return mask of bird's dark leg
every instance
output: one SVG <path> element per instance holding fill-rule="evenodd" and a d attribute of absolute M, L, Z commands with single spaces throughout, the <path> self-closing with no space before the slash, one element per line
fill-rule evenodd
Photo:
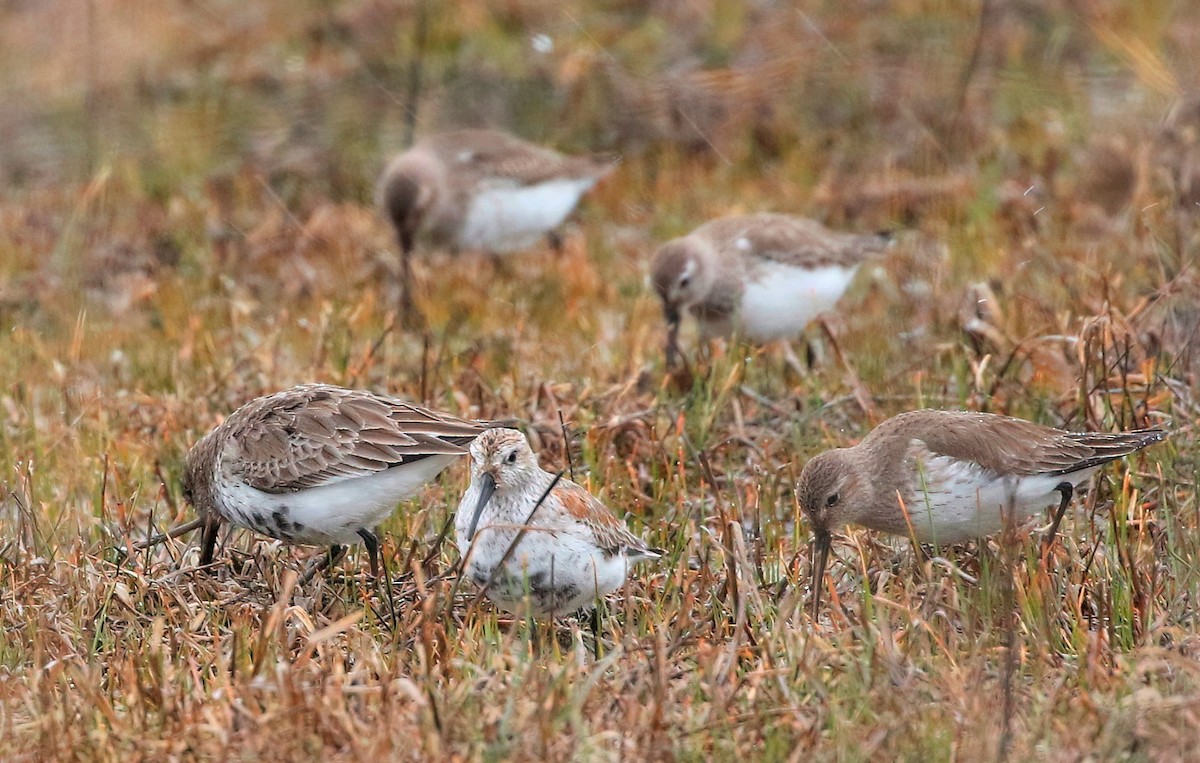
<path fill-rule="evenodd" d="M 546 235 L 546 242 L 556 255 L 561 256 L 564 251 L 564 241 L 560 233 L 556 230 L 549 230 Z"/>
<path fill-rule="evenodd" d="M 416 242 L 414 233 L 405 230 L 398 235 L 401 255 L 400 260 L 400 280 L 401 290 L 399 307 L 401 324 L 408 328 L 422 328 L 423 317 L 418 311 L 414 297 L 414 284 L 411 269 L 411 257 Z"/>
<path fill-rule="evenodd" d="M 214 556 L 218 532 L 220 525 L 220 519 L 216 517 L 206 517 L 202 526 L 202 531 L 200 545 L 200 558 L 199 563 L 202 568 L 212 563 Z"/>
<path fill-rule="evenodd" d="M 338 562 L 345 554 L 346 549 L 343 545 L 333 544 L 329 549 L 327 554 L 322 555 L 311 563 L 299 579 L 298 584 L 302 585 L 312 580 L 316 573 L 324 569 L 330 568 Z"/>
<path fill-rule="evenodd" d="M 601 658 L 601 643 L 602 617 L 599 604 L 592 610 L 590 618 L 590 625 L 594 641 L 593 648 L 594 658 L 598 660 Z"/>
<path fill-rule="evenodd" d="M 390 617 L 394 628 L 396 621 L 396 616 L 389 574 L 386 563 L 386 558 L 380 554 L 378 537 L 366 528 L 358 529 L 358 534 L 362 539 L 368 551 L 372 574 L 376 581 L 377 585 L 382 582 L 383 590 L 380 595 L 386 595 L 388 603 Z M 382 578 L 379 576 L 382 569 Z"/>
<path fill-rule="evenodd" d="M 333 544 L 329 549 L 327 562 L 325 566 L 330 568 L 339 563 L 346 553 L 347 549 L 345 546 L 338 544 Z"/>
<path fill-rule="evenodd" d="M 400 305 L 402 320 L 407 321 L 411 318 L 414 312 L 414 303 L 412 295 L 412 281 L 410 259 L 410 252 L 404 249 L 401 253 L 400 271 L 401 287 L 401 298 Z"/>
<path fill-rule="evenodd" d="M 369 530 L 364 528 L 358 530 L 357 533 L 362 539 L 368 551 L 372 576 L 377 578 L 379 575 L 379 544 L 377 536 Z"/>
<path fill-rule="evenodd" d="M 1052 523 L 1049 529 L 1043 545 L 1044 550 L 1049 548 L 1053 543 L 1058 529 L 1067 508 L 1073 496 L 1074 490 L 1074 486 L 1068 482 L 1063 482 L 1056 486 L 1055 490 L 1062 494 L 1062 499 L 1053 519 Z"/>

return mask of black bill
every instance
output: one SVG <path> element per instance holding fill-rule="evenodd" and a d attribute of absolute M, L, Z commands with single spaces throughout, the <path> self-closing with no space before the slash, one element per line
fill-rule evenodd
<path fill-rule="evenodd" d="M 819 614 L 821 597 L 824 584 L 824 577 L 831 546 L 832 538 L 830 532 L 823 530 L 814 530 L 813 553 L 813 576 L 811 588 L 812 594 L 812 617 L 815 622 Z"/>
<path fill-rule="evenodd" d="M 678 311 L 669 308 L 665 313 L 667 325 L 667 333 L 665 349 L 666 365 L 668 369 L 674 369 L 677 365 L 680 354 L 678 343 L 678 335 L 681 321 L 681 317 Z"/>
<path fill-rule="evenodd" d="M 480 495 L 470 523 L 467 542 L 471 543 L 474 539 L 479 519 L 484 508 L 494 493 L 496 488 L 496 484 L 493 476 L 488 473 L 484 473 L 481 477 Z"/>

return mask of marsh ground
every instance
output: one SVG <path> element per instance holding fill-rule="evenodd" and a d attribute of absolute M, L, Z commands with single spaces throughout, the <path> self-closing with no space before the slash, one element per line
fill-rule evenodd
<path fill-rule="evenodd" d="M 0 754 L 7 760 L 721 759 L 1162 760 L 1193 758 L 1200 717 L 1200 527 L 1197 375 L 1200 110 L 1189 98 L 1200 76 L 1200 6 L 1180 2 L 868 3 L 328 2 L 274 4 L 49 0 L 0 9 L 0 443 Z M 247 398 L 309 380 L 390 391 L 463 416 L 522 418 L 548 467 L 568 463 L 558 417 L 568 422 L 576 476 L 668 556 L 642 569 L 609 611 L 602 658 L 569 622 L 554 639 L 453 589 L 454 551 L 430 545 L 465 486 L 465 469 L 454 468 L 382 528 L 396 581 L 394 612 L 371 590 L 360 551 L 324 582 L 293 592 L 290 576 L 304 554 L 236 534 L 218 575 L 194 574 L 186 541 L 123 558 L 113 548 L 190 516 L 179 495 L 180 462 L 189 445 Z M 817 623 L 805 612 L 809 552 L 790 486 L 808 455 L 854 441 L 889 414 L 918 406 L 971 407 L 1078 429 L 1170 425 L 1171 442 L 1106 470 L 1066 522 L 1063 543 L 1042 560 L 1036 533 L 1016 548 L 956 547 L 923 562 L 906 546 L 854 531 L 837 543 L 829 610 Z M 657 243 L 720 213 L 764 209 L 807 214 L 844 228 L 900 230 L 892 256 L 862 273 L 830 323 L 838 341 L 809 374 L 794 374 L 776 348 L 716 347 L 689 390 L 664 379 L 659 308 L 644 285 L 644 262 Z M 428 332 L 398 329 L 391 234 L 370 206 L 371 186 L 387 154 L 402 146 L 413 59 L 422 61 L 417 128 L 490 124 L 569 150 L 620 153 L 621 168 L 585 200 L 559 255 L 541 248 L 493 265 L 434 253 L 417 265 Z"/>

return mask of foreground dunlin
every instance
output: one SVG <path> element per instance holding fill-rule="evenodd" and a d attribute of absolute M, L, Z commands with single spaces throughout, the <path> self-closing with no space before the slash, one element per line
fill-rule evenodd
<path fill-rule="evenodd" d="M 463 420 L 383 395 L 322 384 L 308 384 L 255 399 L 240 408 L 193 446 L 187 457 L 183 483 L 185 495 L 202 518 L 201 565 L 211 564 L 220 523 L 228 522 L 292 544 L 331 546 L 330 560 L 339 557 L 345 544 L 362 541 L 368 549 L 373 573 L 378 574 L 378 541 L 374 530 L 403 499 L 408 498 L 466 451 L 466 446 L 486 429 L 487 424 Z"/>
<path fill-rule="evenodd" d="M 473 129 L 429 135 L 392 160 L 383 173 L 377 189 L 377 201 L 394 227 L 401 252 L 403 288 L 409 290 L 409 257 L 419 237 L 425 237 L 437 246 L 500 253 L 526 248 L 558 227 L 576 206 L 582 196 L 612 169 L 614 164 L 587 157 L 567 156 L 498 131 Z"/>
<path fill-rule="evenodd" d="M 651 264 L 651 281 L 661 300 L 668 325 L 667 352 L 668 365 L 674 365 L 679 325 L 685 312 L 693 314 L 704 337 L 738 335 L 755 343 L 796 337 L 813 318 L 832 307 L 847 289 L 859 267 L 869 258 L 887 249 L 890 239 L 880 235 L 860 235 L 833 231 L 813 220 L 780 214 L 763 213 L 722 217 L 706 223 L 685 236 L 668 241 L 656 251 Z"/>
<path fill-rule="evenodd" d="M 957 543 L 999 532 L 1009 521 L 1015 526 L 1049 506 L 1059 503 L 1046 539 L 1051 542 L 1074 492 L 1103 465 L 1166 438 L 1164 430 L 1150 429 L 1119 433 L 1073 433 L 1010 417 L 981 413 L 923 410 L 900 414 L 882 423 L 855 447 L 831 450 L 814 457 L 804 467 L 797 486 L 798 502 L 814 527 L 813 606 L 816 613 L 833 530 L 849 524 L 916 539 L 919 543 Z"/>
<path fill-rule="evenodd" d="M 523 433 L 509 429 L 492 429 L 485 432 L 469 446 L 472 459 L 471 483 L 458 508 L 455 525 L 458 546 L 466 561 L 463 573 L 485 589 L 487 596 L 501 609 L 517 613 L 527 606 L 534 617 L 551 617 L 593 607 L 597 599 L 622 587 L 632 563 L 662 556 L 630 531 L 608 508 L 579 485 L 541 469 Z"/>

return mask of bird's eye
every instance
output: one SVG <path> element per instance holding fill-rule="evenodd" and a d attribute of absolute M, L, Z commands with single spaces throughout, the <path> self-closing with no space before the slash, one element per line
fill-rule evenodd
<path fill-rule="evenodd" d="M 508 453 L 504 461 L 508 464 L 515 464 L 517 459 L 517 450 L 513 450 Z"/>
<path fill-rule="evenodd" d="M 840 496 L 836 492 L 829 495 L 826 500 L 826 507 L 831 507 L 838 503 Z"/>
<path fill-rule="evenodd" d="M 686 289 L 690 284 L 690 280 L 691 280 L 689 275 L 684 275 L 680 277 L 678 283 L 678 287 L 682 289 Z"/>

